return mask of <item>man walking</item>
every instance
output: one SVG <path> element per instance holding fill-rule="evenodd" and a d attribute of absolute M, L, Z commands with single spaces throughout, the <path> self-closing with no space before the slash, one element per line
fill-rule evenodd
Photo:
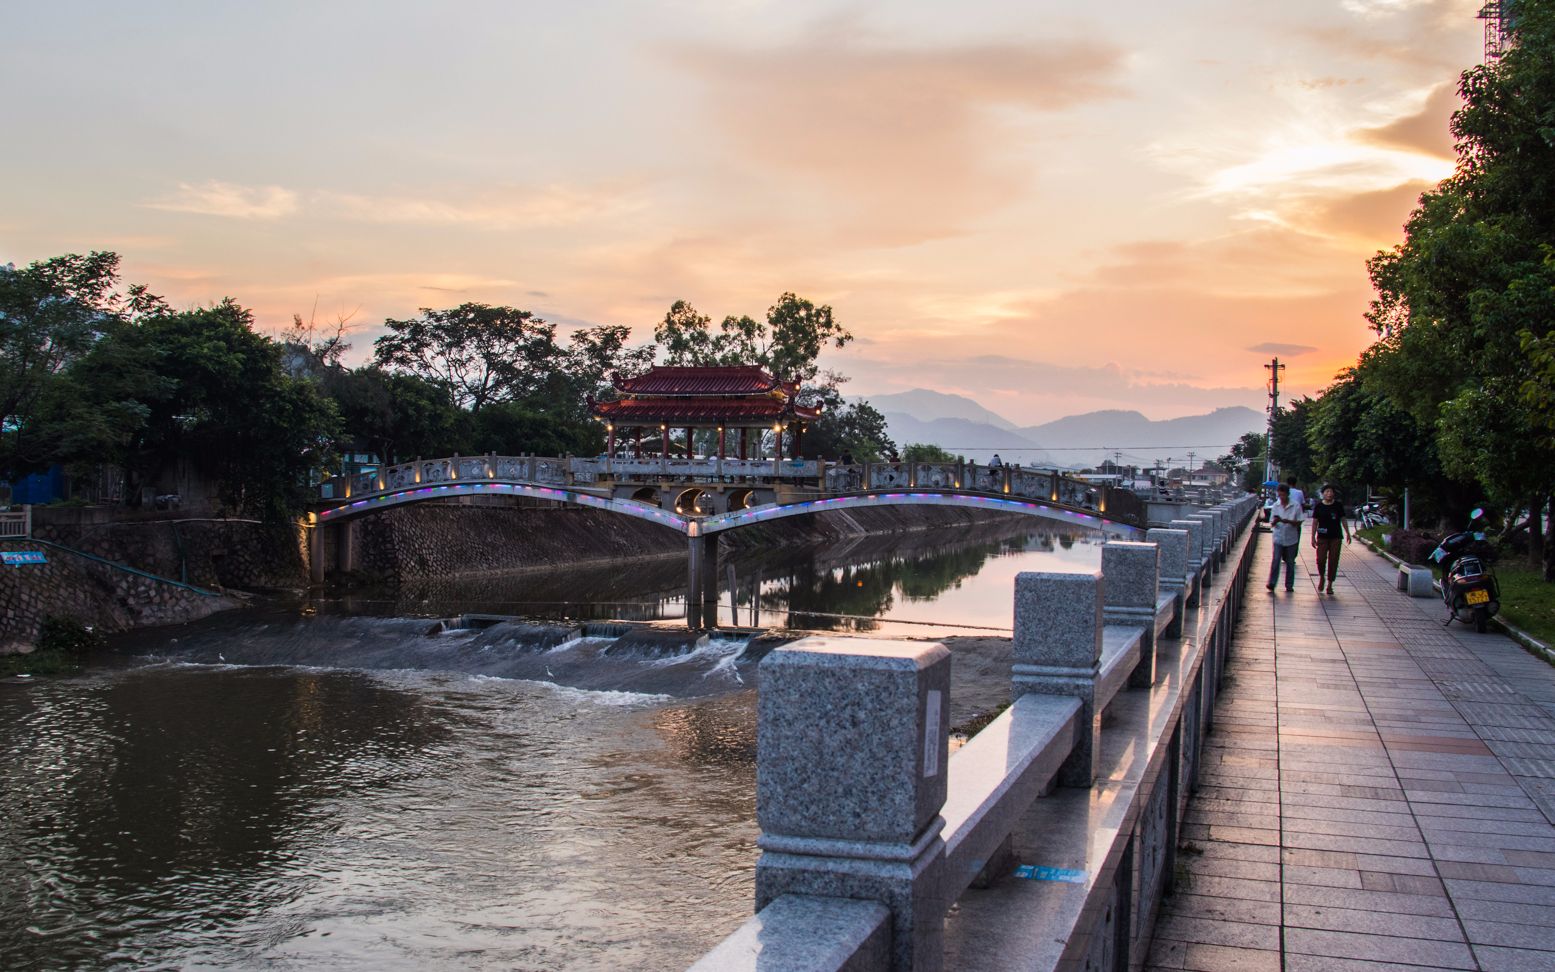
<path fill-rule="evenodd" d="M 1277 487 L 1275 502 L 1270 511 L 1274 554 L 1267 586 L 1268 590 L 1273 591 L 1279 579 L 1280 567 L 1283 562 L 1286 568 L 1285 579 L 1285 591 L 1293 591 L 1295 582 L 1295 564 L 1300 540 L 1303 508 L 1292 500 L 1290 486 L 1282 484 Z"/>

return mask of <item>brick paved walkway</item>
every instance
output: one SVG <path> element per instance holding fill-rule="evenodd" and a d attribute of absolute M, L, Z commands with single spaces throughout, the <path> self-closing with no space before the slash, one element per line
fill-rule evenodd
<path fill-rule="evenodd" d="M 1206 738 L 1201 782 L 1185 821 L 1177 891 L 1164 906 L 1146 968 L 1216 972 L 1338 972 L 1408 969 L 1555 970 L 1555 670 L 1497 634 L 1478 635 L 1460 623 L 1444 629 L 1440 601 L 1409 598 L 1395 589 L 1393 567 L 1358 545 L 1346 548 L 1336 596 L 1316 594 L 1312 550 L 1302 544 L 1304 580 L 1294 593 L 1264 591 L 1269 541 L 1262 537 L 1258 572 L 1237 635 L 1213 733 Z"/>

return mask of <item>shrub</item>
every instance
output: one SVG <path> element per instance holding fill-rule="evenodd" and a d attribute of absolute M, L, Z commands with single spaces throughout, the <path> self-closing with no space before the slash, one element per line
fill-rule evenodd
<path fill-rule="evenodd" d="M 1428 557 L 1438 544 L 1441 538 L 1440 534 L 1417 529 L 1394 529 L 1391 534 L 1388 550 L 1406 563 L 1421 565 L 1429 563 Z"/>
<path fill-rule="evenodd" d="M 102 648 L 106 642 L 103 636 L 73 618 L 49 617 L 42 622 L 36 644 L 36 651 L 72 655 L 79 655 Z"/>

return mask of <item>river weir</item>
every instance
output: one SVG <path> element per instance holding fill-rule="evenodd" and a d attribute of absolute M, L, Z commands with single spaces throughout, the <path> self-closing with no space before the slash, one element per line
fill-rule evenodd
<path fill-rule="evenodd" d="M 997 646 L 1010 630 L 1012 577 L 1022 569 L 1095 569 L 1100 548 L 1086 538 L 1029 531 L 1023 528 L 946 548 L 868 537 L 847 549 L 738 556 L 717 630 L 703 637 L 675 623 L 684 607 L 684 567 L 660 561 L 418 586 L 221 616 L 188 626 L 142 631 L 118 640 L 114 654 L 79 677 L 0 684 L 0 827 L 0 964 L 7 968 L 75 967 L 652 969 L 685 967 L 750 915 L 755 858 L 755 665 L 770 646 L 809 630 L 855 632 Z M 1008 689 L 1008 669 L 969 651 L 957 677 L 974 690 L 985 667 L 990 691 L 955 694 L 987 702 Z"/>

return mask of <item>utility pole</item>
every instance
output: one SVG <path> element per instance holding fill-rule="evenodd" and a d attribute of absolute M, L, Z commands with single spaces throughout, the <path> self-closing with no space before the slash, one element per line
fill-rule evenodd
<path fill-rule="evenodd" d="M 1264 482 L 1268 482 L 1272 477 L 1272 450 L 1274 438 L 1274 424 L 1279 405 L 1279 376 L 1284 367 L 1275 356 L 1270 363 L 1263 366 L 1271 372 L 1269 381 L 1268 430 L 1267 434 Z"/>

